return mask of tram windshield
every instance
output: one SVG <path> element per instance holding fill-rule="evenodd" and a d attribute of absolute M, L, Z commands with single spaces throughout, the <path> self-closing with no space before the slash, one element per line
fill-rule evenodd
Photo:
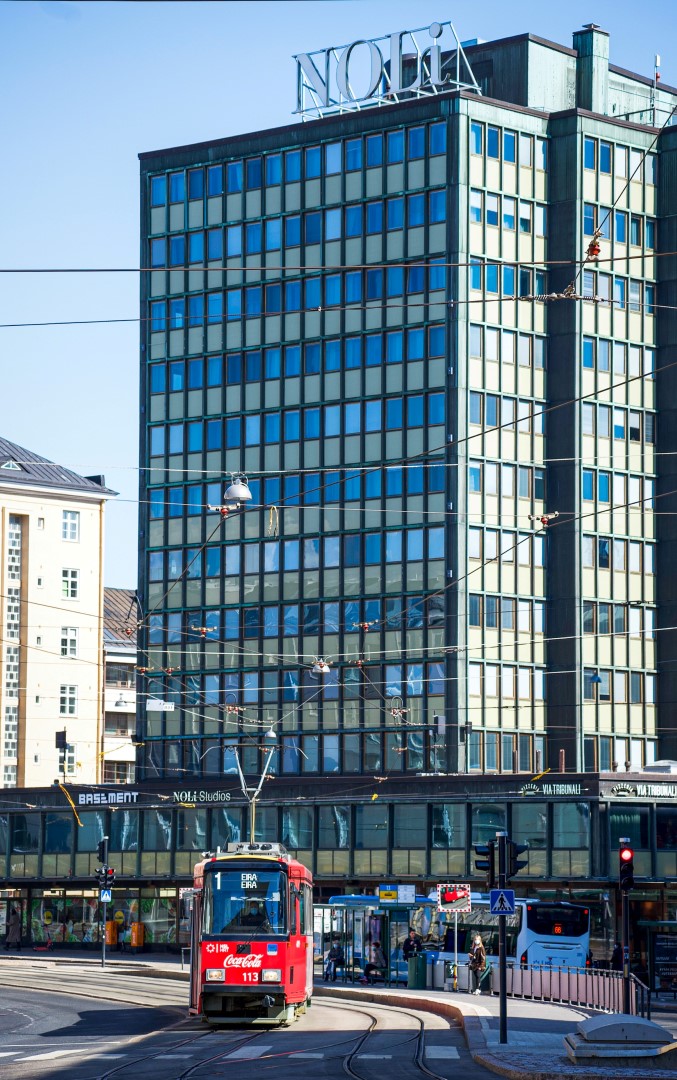
<path fill-rule="evenodd" d="M 204 884 L 204 912 L 203 933 L 207 936 L 243 936 L 251 938 L 257 935 L 283 934 L 286 929 L 286 875 L 275 870 L 229 868 L 206 873 Z"/>

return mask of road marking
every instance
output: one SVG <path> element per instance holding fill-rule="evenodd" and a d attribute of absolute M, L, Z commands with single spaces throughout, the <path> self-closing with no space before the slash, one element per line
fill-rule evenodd
<path fill-rule="evenodd" d="M 192 1058 L 197 1051 L 187 1054 L 159 1054 L 154 1056 L 154 1060 L 160 1061 L 163 1060 L 167 1060 L 188 1059 Z"/>
<path fill-rule="evenodd" d="M 391 1060 L 393 1055 L 385 1054 L 378 1054 L 366 1053 L 364 1054 L 355 1055 L 362 1060 Z"/>
<path fill-rule="evenodd" d="M 295 1059 L 323 1059 L 325 1055 L 323 1053 L 315 1052 L 295 1052 L 289 1056 Z"/>
<path fill-rule="evenodd" d="M 13 1051 L 0 1052 L 0 1057 L 5 1057 L 14 1056 L 19 1053 L 21 1052 L 17 1050 Z"/>
<path fill-rule="evenodd" d="M 430 1046 L 425 1049 L 425 1057 L 432 1059 L 457 1059 L 460 1057 L 458 1049 L 454 1047 L 436 1046 Z"/>
<path fill-rule="evenodd" d="M 92 1053 L 94 1048 L 89 1047 L 85 1048 L 77 1049 L 58 1050 L 40 1054 L 27 1056 L 20 1059 L 21 1062 L 43 1060 L 54 1059 L 78 1053 Z"/>
<path fill-rule="evenodd" d="M 243 1046 L 227 1055 L 225 1060 L 250 1060 L 258 1058 L 272 1049 L 272 1044 L 269 1045 Z"/>

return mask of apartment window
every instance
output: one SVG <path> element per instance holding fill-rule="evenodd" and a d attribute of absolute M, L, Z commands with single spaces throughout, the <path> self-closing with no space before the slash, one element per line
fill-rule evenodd
<path fill-rule="evenodd" d="M 77 657 L 78 647 L 78 629 L 75 627 L 61 627 L 61 656 L 66 657 Z"/>
<path fill-rule="evenodd" d="M 503 138 L 503 158 L 505 163 L 516 163 L 516 133 L 511 131 L 504 131 Z"/>
<path fill-rule="evenodd" d="M 584 168 L 587 169 L 594 170 L 596 166 L 596 140 L 586 137 L 584 140 Z"/>
<path fill-rule="evenodd" d="M 70 599 L 77 599 L 79 595 L 79 571 L 75 569 L 62 569 L 62 597 Z"/>
<path fill-rule="evenodd" d="M 77 716 L 77 706 L 78 690 L 76 685 L 68 684 L 62 684 L 60 687 L 60 699 L 59 714 L 62 716 Z"/>
<path fill-rule="evenodd" d="M 63 510 L 62 515 L 62 539 L 66 541 L 75 542 L 79 541 L 80 517 L 80 513 L 76 511 Z"/>
<path fill-rule="evenodd" d="M 470 129 L 470 138 L 471 152 L 472 154 L 481 155 L 483 151 L 483 126 L 479 123 L 471 122 Z"/>

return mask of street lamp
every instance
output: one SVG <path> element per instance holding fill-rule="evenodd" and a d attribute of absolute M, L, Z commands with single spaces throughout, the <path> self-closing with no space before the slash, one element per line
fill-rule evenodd
<path fill-rule="evenodd" d="M 234 512 L 242 508 L 242 505 L 252 500 L 252 495 L 246 476 L 239 474 L 231 475 L 231 482 L 226 489 L 223 496 L 223 504 L 218 506 L 209 505 L 208 510 L 219 512 L 224 519 L 230 512 Z"/>

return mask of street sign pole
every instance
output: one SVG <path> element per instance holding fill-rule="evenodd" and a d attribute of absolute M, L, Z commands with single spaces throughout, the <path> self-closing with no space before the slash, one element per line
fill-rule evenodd
<path fill-rule="evenodd" d="M 458 912 L 454 910 L 454 958 L 453 981 L 453 988 L 456 992 L 458 988 Z"/>
<path fill-rule="evenodd" d="M 499 917 L 499 1044 L 507 1044 L 507 946 L 506 919 L 504 915 Z M 499 889 L 504 890 L 506 886 L 507 862 L 507 832 L 496 832 L 498 845 Z"/>
<path fill-rule="evenodd" d="M 102 967 L 105 967 L 106 957 L 106 929 L 107 907 L 107 903 L 103 901 L 103 926 L 102 949 Z"/>

